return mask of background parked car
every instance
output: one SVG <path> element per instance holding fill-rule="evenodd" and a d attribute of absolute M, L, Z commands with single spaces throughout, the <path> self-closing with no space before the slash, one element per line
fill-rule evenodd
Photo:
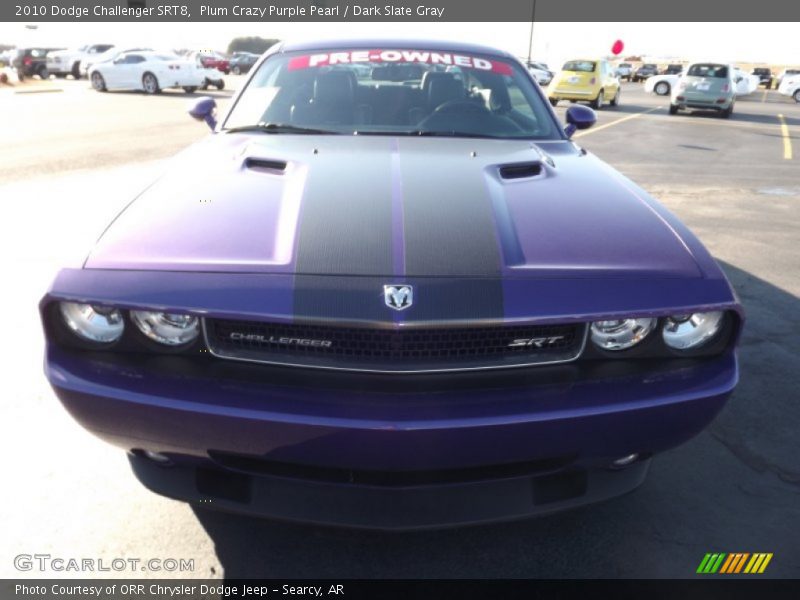
<path fill-rule="evenodd" d="M 230 61 L 219 53 L 202 51 L 198 53 L 202 61 L 202 65 L 207 68 L 213 68 L 225 74 L 230 74 Z"/>
<path fill-rule="evenodd" d="M 248 73 L 252 67 L 260 57 L 260 55 L 244 52 L 236 52 L 230 60 L 229 66 L 232 73 L 238 75 Z"/>
<path fill-rule="evenodd" d="M 617 65 L 616 70 L 616 74 L 620 79 L 624 79 L 630 82 L 633 72 L 633 67 L 631 63 L 624 62 Z"/>
<path fill-rule="evenodd" d="M 47 54 L 46 60 L 48 71 L 57 77 L 66 77 L 69 73 L 77 80 L 81 77 L 80 66 L 82 61 L 96 57 L 114 47 L 112 44 L 89 44 L 73 49 L 54 51 Z"/>
<path fill-rule="evenodd" d="M 663 68 L 662 74 L 670 75 L 673 74 L 680 74 L 684 68 L 682 64 L 669 64 L 664 70 Z"/>
<path fill-rule="evenodd" d="M 781 95 L 792 97 L 796 102 L 800 103 L 800 75 L 791 75 L 784 77 L 778 91 Z"/>
<path fill-rule="evenodd" d="M 746 95 L 755 92 L 760 84 L 760 79 L 758 75 L 750 74 L 738 67 L 733 66 L 733 74 L 732 74 L 735 86 L 735 93 L 738 95 Z"/>
<path fill-rule="evenodd" d="M 680 76 L 680 72 L 678 73 L 664 74 L 651 76 L 645 81 L 644 88 L 647 93 L 654 93 L 663 96 L 669 95 L 674 87 L 676 86 Z"/>
<path fill-rule="evenodd" d="M 553 79 L 547 90 L 548 97 L 552 105 L 556 106 L 560 99 L 572 101 L 588 101 L 593 108 L 602 108 L 607 101 L 612 106 L 617 106 L 619 101 L 621 85 L 609 62 L 605 60 L 580 59 L 567 61 L 560 72 Z"/>
<path fill-rule="evenodd" d="M 652 76 L 645 81 L 644 88 L 646 92 L 653 93 L 664 96 L 669 95 L 679 83 L 682 73 L 676 74 L 665 74 Z M 752 93 L 757 89 L 759 76 L 748 74 L 737 67 L 731 67 L 731 86 L 736 96 L 743 96 Z"/>
<path fill-rule="evenodd" d="M 8 50 L 0 53 L 0 67 L 6 67 L 11 66 L 13 57 L 16 52 L 12 50 Z"/>
<path fill-rule="evenodd" d="M 225 85 L 222 72 L 215 68 L 204 66 L 201 53 L 194 52 L 184 57 L 186 60 L 193 61 L 196 68 L 204 73 L 204 80 L 200 87 L 201 89 L 205 90 L 211 87 L 216 87 L 218 91 L 224 89 Z"/>
<path fill-rule="evenodd" d="M 767 68 L 754 68 L 751 75 L 755 75 L 759 77 L 760 84 L 766 85 L 768 90 L 771 84 L 772 74 L 771 69 Z"/>
<path fill-rule="evenodd" d="M 91 68 L 89 75 L 93 88 L 98 91 L 129 89 L 142 90 L 149 94 L 159 93 L 166 88 L 177 87 L 182 88 L 188 93 L 192 93 L 204 84 L 206 79 L 206 70 L 198 67 L 194 61 L 171 54 L 152 52 L 132 52 L 120 54 L 113 60 L 97 64 Z"/>
<path fill-rule="evenodd" d="M 669 113 L 673 115 L 682 109 L 692 109 L 715 110 L 724 118 L 729 118 L 732 114 L 736 98 L 734 76 L 735 69 L 729 65 L 714 63 L 695 63 L 688 66 L 686 70 L 681 76 L 678 85 L 672 88 L 672 92 Z"/>
<path fill-rule="evenodd" d="M 49 52 L 58 50 L 54 48 L 36 48 L 18 48 L 12 60 L 12 65 L 15 69 L 19 80 L 21 81 L 28 77 L 36 75 L 43 79 L 48 79 L 49 73 L 46 62 L 46 57 Z"/>
<path fill-rule="evenodd" d="M 531 61 L 526 61 L 526 65 L 529 71 L 541 86 L 547 86 L 553 80 L 554 73 L 550 71 L 544 63 L 533 62 Z"/>
<path fill-rule="evenodd" d="M 145 51 L 152 51 L 154 48 L 138 46 L 134 47 L 117 46 L 113 46 L 106 51 L 100 54 L 92 56 L 82 60 L 79 68 L 81 76 L 88 76 L 89 70 L 96 64 L 113 60 L 122 53 Z"/>
<path fill-rule="evenodd" d="M 779 89 L 785 77 L 790 76 L 796 75 L 800 75 L 800 68 L 788 68 L 782 70 L 777 77 L 775 84 L 775 89 Z"/>
<path fill-rule="evenodd" d="M 658 74 L 658 68 L 656 64 L 650 63 L 645 63 L 637 69 L 633 74 L 633 82 L 643 81 L 652 76 Z"/>

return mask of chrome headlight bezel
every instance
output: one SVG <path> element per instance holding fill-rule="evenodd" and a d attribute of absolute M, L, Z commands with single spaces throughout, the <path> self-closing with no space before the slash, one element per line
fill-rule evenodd
<path fill-rule="evenodd" d="M 723 329 L 725 324 L 725 311 L 718 310 L 716 311 L 701 311 L 670 316 L 665 318 L 661 330 L 661 336 L 664 343 L 669 349 L 680 352 L 686 352 L 700 349 L 711 343 Z"/>
<path fill-rule="evenodd" d="M 626 318 L 621 319 L 593 321 L 590 325 L 590 333 L 591 339 L 595 346 L 602 350 L 615 352 L 629 349 L 644 341 L 658 325 L 658 318 Z"/>
<path fill-rule="evenodd" d="M 131 320 L 146 338 L 163 346 L 171 348 L 177 348 L 186 346 L 197 340 L 201 332 L 200 321 L 197 316 L 185 313 L 145 310 L 131 310 L 129 314 Z"/>
<path fill-rule="evenodd" d="M 122 337 L 125 330 L 125 321 L 122 311 L 118 308 L 99 304 L 69 301 L 58 301 L 58 312 L 63 324 L 69 332 L 82 342 L 100 346 L 107 346 L 117 343 Z"/>

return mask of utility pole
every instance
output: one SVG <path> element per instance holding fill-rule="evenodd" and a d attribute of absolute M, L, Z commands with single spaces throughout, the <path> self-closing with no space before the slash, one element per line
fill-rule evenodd
<path fill-rule="evenodd" d="M 534 28 L 535 16 L 536 4 L 536 0 L 532 0 L 532 7 L 531 20 L 529 40 L 529 46 L 527 58 L 528 62 L 532 62 L 532 49 Z"/>

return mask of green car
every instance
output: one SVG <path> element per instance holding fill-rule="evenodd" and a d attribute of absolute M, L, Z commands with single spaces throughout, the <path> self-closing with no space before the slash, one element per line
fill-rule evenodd
<path fill-rule="evenodd" d="M 681 109 L 693 108 L 694 109 L 717 110 L 723 118 L 728 118 L 732 114 L 735 101 L 735 87 L 733 79 L 733 68 L 729 65 L 713 63 L 694 63 L 689 66 L 673 88 L 669 113 L 674 115 Z"/>

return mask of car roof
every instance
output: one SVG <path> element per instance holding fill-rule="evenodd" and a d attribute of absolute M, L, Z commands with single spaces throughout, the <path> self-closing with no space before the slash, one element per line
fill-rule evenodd
<path fill-rule="evenodd" d="M 103 53 L 110 53 L 115 52 L 118 54 L 125 54 L 135 52 L 143 52 L 152 51 L 152 49 L 145 48 L 139 47 L 134 47 L 121 49 L 117 46 L 111 48 Z"/>
<path fill-rule="evenodd" d="M 707 65 L 726 66 L 732 68 L 736 68 L 735 66 L 729 63 L 714 61 L 699 60 L 697 61 L 692 61 L 688 66 L 699 65 Z"/>
<path fill-rule="evenodd" d="M 461 42 L 425 39 L 389 38 L 352 39 L 342 38 L 343 39 L 296 41 L 281 42 L 278 52 L 304 52 L 323 51 L 341 49 L 373 49 L 377 47 L 405 49 L 422 49 L 435 51 L 456 52 L 462 52 L 474 54 L 485 54 L 508 58 L 514 58 L 510 53 L 487 46 Z"/>
<path fill-rule="evenodd" d="M 120 53 L 121 54 L 129 54 L 152 55 L 171 55 L 175 53 L 167 51 L 160 51 L 144 49 L 130 49 L 132 50 L 127 50 Z"/>

